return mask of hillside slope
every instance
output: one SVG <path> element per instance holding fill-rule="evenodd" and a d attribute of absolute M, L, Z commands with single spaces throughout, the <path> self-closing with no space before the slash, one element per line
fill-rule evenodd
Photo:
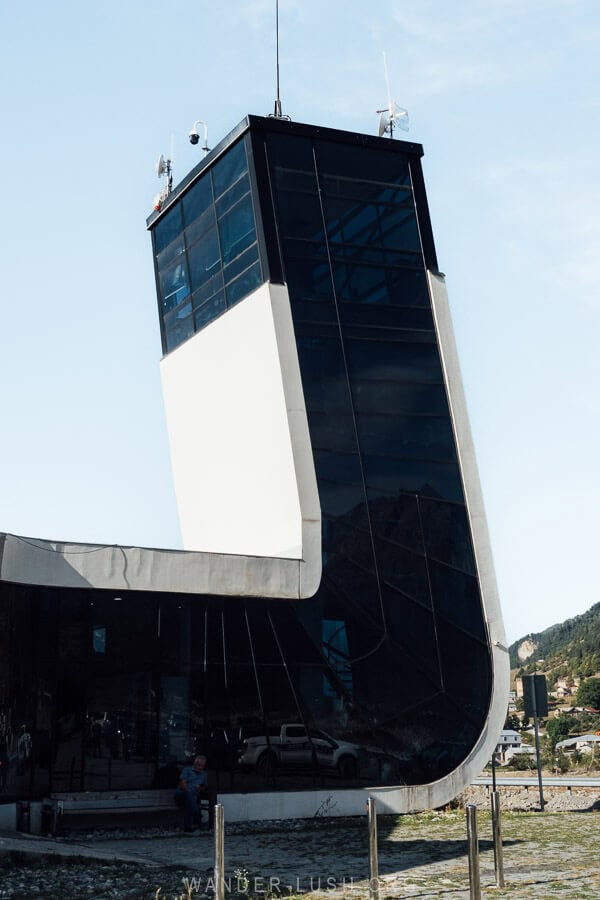
<path fill-rule="evenodd" d="M 561 676 L 585 678 L 594 675 L 600 671 L 600 602 L 593 605 L 586 613 L 552 626 L 537 634 L 530 634 L 512 644 L 509 649 L 511 669 L 521 670 L 525 673 L 534 671 L 536 664 L 539 671 L 546 672 L 549 682 Z M 537 661 L 544 660 L 543 664 Z"/>

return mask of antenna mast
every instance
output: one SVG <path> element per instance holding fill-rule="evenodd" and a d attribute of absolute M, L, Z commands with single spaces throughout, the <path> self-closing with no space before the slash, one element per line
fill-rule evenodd
<path fill-rule="evenodd" d="M 274 105 L 274 112 L 270 117 L 289 120 L 290 117 L 282 113 L 282 108 L 280 96 L 280 78 L 279 55 L 279 0 L 276 0 L 275 4 L 276 18 L 275 16 L 276 46 L 276 97 Z"/>
<path fill-rule="evenodd" d="M 274 117 L 278 118 L 282 118 L 282 110 L 280 96 L 280 83 L 279 60 L 279 17 L 278 13 L 279 7 L 279 2 L 276 0 L 276 98 L 274 106 Z"/>

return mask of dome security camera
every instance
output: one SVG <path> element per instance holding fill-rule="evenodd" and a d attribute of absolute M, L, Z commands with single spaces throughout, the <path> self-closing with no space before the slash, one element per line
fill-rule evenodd
<path fill-rule="evenodd" d="M 189 134 L 189 139 L 191 144 L 193 145 L 197 145 L 199 141 L 199 136 L 198 131 L 194 128 Z"/>

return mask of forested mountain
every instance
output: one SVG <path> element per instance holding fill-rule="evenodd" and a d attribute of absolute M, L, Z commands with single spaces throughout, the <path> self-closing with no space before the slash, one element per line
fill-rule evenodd
<path fill-rule="evenodd" d="M 528 635 L 512 644 L 509 649 L 511 669 L 521 670 L 525 673 L 532 672 L 537 664 L 537 670 L 546 672 L 549 684 L 560 676 L 586 678 L 600 672 L 600 602 L 595 604 L 585 613 L 559 624 L 550 627 L 540 633 Z"/>

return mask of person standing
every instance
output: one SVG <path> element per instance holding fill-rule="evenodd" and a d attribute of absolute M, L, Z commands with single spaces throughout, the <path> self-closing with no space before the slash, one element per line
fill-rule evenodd
<path fill-rule="evenodd" d="M 175 796 L 176 802 L 183 807 L 184 815 L 184 831 L 191 832 L 200 824 L 201 814 L 198 803 L 199 799 L 205 797 L 211 802 L 211 797 L 208 787 L 208 774 L 206 768 L 206 756 L 200 755 L 194 759 L 193 765 L 184 767 L 181 773 Z M 209 812 L 209 828 L 211 823 L 211 816 Z"/>

